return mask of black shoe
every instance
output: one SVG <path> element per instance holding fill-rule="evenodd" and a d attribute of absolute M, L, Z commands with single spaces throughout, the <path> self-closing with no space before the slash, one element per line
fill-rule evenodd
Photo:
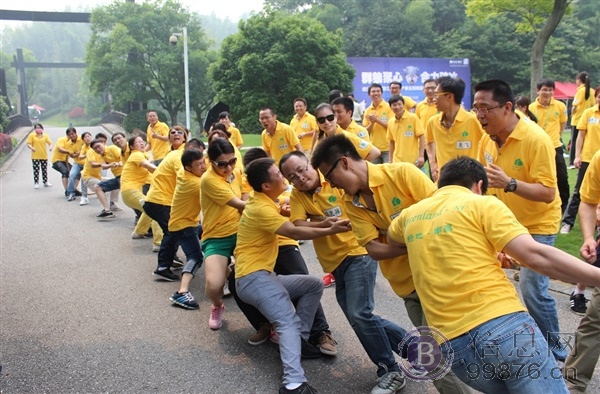
<path fill-rule="evenodd" d="M 97 215 L 97 218 L 104 219 L 108 219 L 113 218 L 116 216 L 110 211 L 104 210 L 103 209 L 99 215 Z"/>
<path fill-rule="evenodd" d="M 173 268 L 180 268 L 184 266 L 185 264 L 176 254 L 173 259 Z"/>
<path fill-rule="evenodd" d="M 312 359 L 319 358 L 323 355 L 318 347 L 310 343 L 309 341 L 302 339 L 301 348 L 301 357 L 304 359 Z"/>
<path fill-rule="evenodd" d="M 76 190 L 75 191 L 75 196 L 79 197 L 83 195 L 82 194 L 80 191 Z"/>
<path fill-rule="evenodd" d="M 292 390 L 287 389 L 284 385 L 280 386 L 279 393 L 280 394 L 318 394 L 318 391 L 307 383 L 305 382 L 297 388 Z"/>
<path fill-rule="evenodd" d="M 181 278 L 179 276 L 175 274 L 169 269 L 165 269 L 163 270 L 155 270 L 153 273 L 154 276 L 158 277 L 158 279 L 160 279 L 168 281 L 177 281 Z"/>
<path fill-rule="evenodd" d="M 585 294 L 577 294 L 575 295 L 573 291 L 570 297 L 570 310 L 579 315 L 585 315 L 587 309 L 586 304 L 587 300 L 584 295 Z"/>

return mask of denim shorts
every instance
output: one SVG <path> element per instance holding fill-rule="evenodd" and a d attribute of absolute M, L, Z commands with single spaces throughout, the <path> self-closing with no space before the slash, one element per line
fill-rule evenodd
<path fill-rule="evenodd" d="M 104 192 L 109 192 L 111 191 L 120 189 L 120 177 L 114 177 L 116 178 L 112 178 L 104 180 L 98 183 L 98 186 L 100 186 Z"/>

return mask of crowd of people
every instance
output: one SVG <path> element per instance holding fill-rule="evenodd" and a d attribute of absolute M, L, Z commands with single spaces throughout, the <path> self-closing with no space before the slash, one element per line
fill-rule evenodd
<path fill-rule="evenodd" d="M 200 139 L 189 139 L 188 129 L 159 122 L 156 111 L 148 111 L 146 136 L 115 133 L 109 146 L 105 135 L 81 134 L 71 127 L 54 145 L 38 123 L 26 142 L 32 153 L 35 189 L 39 187 L 39 171 L 47 188 L 47 147 L 54 149 L 51 167 L 60 172 L 67 202 L 81 196 L 80 205 L 89 204 L 88 192 L 94 192 L 102 208 L 98 220 L 115 218 L 120 194 L 125 205 L 137 212 L 133 239 L 152 238 L 157 257 L 156 280 L 181 281 L 170 301 L 186 309 L 200 308 L 189 287 L 201 264 L 205 270 L 205 294 L 211 304 L 207 326 L 214 331 L 221 328 L 225 313 L 222 298 L 230 293 L 256 332 L 247 341 L 256 346 L 270 340 L 279 344 L 284 378 L 279 393 L 317 393 L 307 381 L 300 359 L 337 355 L 337 344 L 320 303 L 324 287 L 335 284 L 336 300 L 376 370 L 377 379 L 371 394 L 396 393 L 406 385 L 406 378 L 430 378 L 440 393 L 498 392 L 584 392 L 598 360 L 600 294 L 596 286 L 586 311 L 586 285 L 600 286 L 600 270 L 553 247 L 557 233 L 568 233 L 579 210 L 583 237 L 582 255 L 588 263 L 596 263 L 596 209 L 600 200 L 600 98 L 600 89 L 591 89 L 588 73 L 579 73 L 572 124 L 578 132 L 569 165 L 579 169 L 576 187 L 570 199 L 561 136 L 567 121 L 566 105 L 553 98 L 554 82 L 546 79 L 538 83 L 538 98 L 532 103 L 515 96 L 506 81 L 492 80 L 476 83 L 471 111 L 462 104 L 466 84 L 458 78 L 443 77 L 422 82 L 426 98 L 419 103 L 401 94 L 402 84 L 392 81 L 387 103 L 382 85 L 373 84 L 367 89 L 372 102 L 357 119 L 355 98 L 333 90 L 328 102 L 317 105 L 311 115 L 304 97 L 293 100 L 295 115 L 288 124 L 279 121 L 272 107 L 259 109 L 262 147 L 240 152 L 244 138 L 224 111 L 208 133 L 208 147 Z M 556 302 L 549 292 L 549 277 L 578 283 L 571 296 L 571 310 L 584 316 L 573 348 L 561 339 Z M 374 292 L 377 267 L 403 302 L 416 333 L 374 314 Z M 310 275 L 299 248 L 299 240 L 311 240 L 325 276 L 321 279 Z M 524 306 L 502 268 L 520 264 L 519 284 Z M 422 346 L 438 347 L 434 363 L 423 361 Z M 176 255 L 181 246 L 186 262 Z"/>

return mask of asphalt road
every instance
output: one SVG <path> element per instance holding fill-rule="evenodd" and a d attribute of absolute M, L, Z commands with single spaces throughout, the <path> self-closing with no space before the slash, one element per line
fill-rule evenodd
<path fill-rule="evenodd" d="M 200 311 L 187 311 L 171 305 L 168 296 L 177 289 L 177 284 L 155 281 L 151 274 L 156 264 L 156 254 L 151 252 L 152 240 L 131 240 L 134 213 L 126 208 L 111 222 L 98 222 L 94 216 L 102 209 L 93 195 L 88 206 L 66 201 L 58 172 L 49 168 L 49 178 L 54 187 L 34 190 L 29 151 L 22 145 L 8 164 L 4 166 L 0 180 L 1 207 L 0 314 L 0 390 L 4 393 L 138 392 L 143 393 L 275 393 L 280 383 L 281 367 L 276 345 L 268 343 L 253 348 L 245 341 L 254 332 L 231 298 L 225 299 L 224 327 L 215 332 L 208 328 L 209 300 L 203 295 L 204 277 L 201 271 L 192 285 L 192 292 L 200 304 Z M 322 393 L 368 393 L 375 383 L 375 368 L 368 359 L 336 303 L 334 287 L 324 290 L 322 303 L 334 336 L 339 343 L 338 357 L 303 361 L 309 381 Z M 376 312 L 408 329 L 412 328 L 401 301 L 392 291 L 385 279 L 379 274 L 376 291 Z M 559 305 L 562 332 L 573 333 L 580 319 L 568 310 L 568 295 L 555 293 Z M 323 275 L 309 241 L 301 247 L 312 275 Z M 403 393 L 436 393 L 432 383 L 409 381 Z M 598 369 L 589 392 L 600 392 L 600 373 Z M 46 129 L 53 141 L 64 134 L 64 129 Z M 78 128 L 80 133 L 84 131 L 99 132 L 101 128 Z"/>

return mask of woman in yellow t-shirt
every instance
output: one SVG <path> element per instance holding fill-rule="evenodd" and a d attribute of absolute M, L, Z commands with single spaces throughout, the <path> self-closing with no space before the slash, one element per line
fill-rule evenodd
<path fill-rule="evenodd" d="M 578 125 L 584 111 L 592 107 L 596 104 L 595 96 L 595 89 L 591 89 L 591 82 L 589 73 L 582 71 L 576 77 L 577 90 L 572 103 L 571 114 L 571 122 L 572 130 L 569 154 L 569 161 L 568 166 L 570 170 L 575 168 L 574 162 L 576 155 L 576 143 L 579 131 Z"/>
<path fill-rule="evenodd" d="M 537 123 L 538 119 L 529 109 L 530 101 L 528 97 L 522 96 L 518 96 L 515 100 L 515 107 L 516 107 L 515 111 L 519 116 L 520 118 L 533 121 L 535 123 Z"/>
<path fill-rule="evenodd" d="M 155 221 L 152 221 L 150 217 L 143 213 L 143 208 L 140 202 L 145 199 L 143 189 L 145 184 L 149 184 L 152 174 L 155 170 L 156 166 L 148 160 L 148 155 L 145 151 L 146 144 L 144 140 L 141 136 L 136 136 L 129 139 L 130 156 L 123 166 L 120 183 L 122 199 L 125 204 L 137 212 L 142 212 L 133 232 L 140 234 L 145 234 L 151 225 L 153 233 L 153 251 L 159 252 L 163 234 L 162 231 Z"/>
<path fill-rule="evenodd" d="M 240 219 L 240 215 L 245 206 L 246 202 L 241 199 L 242 193 L 241 187 L 242 171 L 236 167 L 237 161 L 233 145 L 227 139 L 217 138 L 212 140 L 207 149 L 211 169 L 201 177 L 201 193 L 200 198 L 203 215 L 202 226 L 203 226 L 202 243 L 205 265 L 205 291 L 212 303 L 208 327 L 214 330 L 221 328 L 224 305 L 221 300 L 228 273 L 228 267 L 236 245 L 238 224 Z"/>
<path fill-rule="evenodd" d="M 42 124 L 36 123 L 34 126 L 34 132 L 29 134 L 27 141 L 27 147 L 32 151 L 31 155 L 34 181 L 34 188 L 39 189 L 39 173 L 41 168 L 42 180 L 45 185 L 48 184 L 47 169 L 48 153 L 46 144 L 51 152 L 52 148 L 52 142 L 48 134 L 44 133 Z"/>

